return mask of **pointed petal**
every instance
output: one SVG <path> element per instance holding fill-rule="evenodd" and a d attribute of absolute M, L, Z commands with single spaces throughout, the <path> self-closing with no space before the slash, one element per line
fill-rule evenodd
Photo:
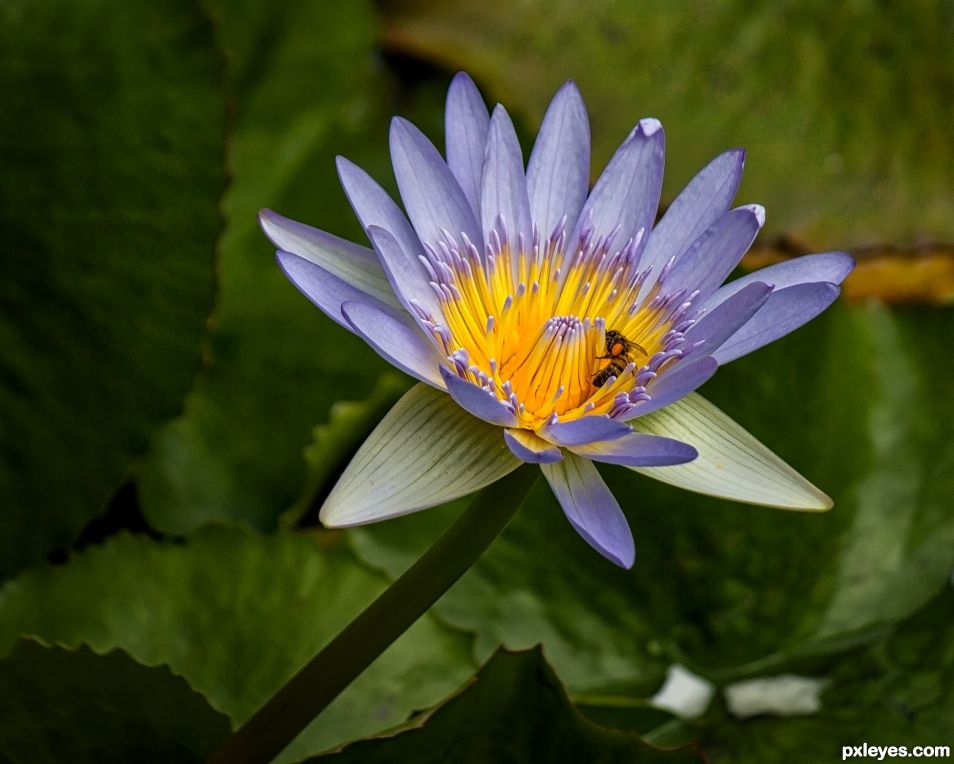
<path fill-rule="evenodd" d="M 571 450 L 578 455 L 592 460 L 621 465 L 645 467 L 682 464 L 697 458 L 697 450 L 688 444 L 669 438 L 634 432 L 621 438 L 574 447 Z"/>
<path fill-rule="evenodd" d="M 404 249 L 390 232 L 377 226 L 370 226 L 367 231 L 383 269 L 397 297 L 405 308 L 412 316 L 416 316 L 413 306 L 415 303 L 425 309 L 428 314 L 435 317 L 444 315 L 441 304 L 430 283 L 430 277 L 419 260 L 412 256 Z"/>
<path fill-rule="evenodd" d="M 635 559 L 635 545 L 627 522 L 615 498 L 603 481 L 592 462 L 568 452 L 562 461 L 540 466 L 572 527 L 597 551 L 612 562 L 624 568 L 631 568 Z"/>
<path fill-rule="evenodd" d="M 550 236 L 561 219 L 565 216 L 567 230 L 572 231 L 575 227 L 587 195 L 589 180 L 590 150 L 590 130 L 586 109 L 579 91 L 573 81 L 564 84 L 554 97 L 543 119 L 527 168 L 527 183 L 532 219 L 544 239 Z"/>
<path fill-rule="evenodd" d="M 387 230 L 409 257 L 415 257 L 424 251 L 416 233 L 402 211 L 390 196 L 369 174 L 346 158 L 340 156 L 335 160 L 340 181 L 347 197 L 364 230 L 376 226 Z"/>
<path fill-rule="evenodd" d="M 648 384 L 646 390 L 652 400 L 637 403 L 633 410 L 620 418 L 623 422 L 640 417 L 667 406 L 693 392 L 714 375 L 719 365 L 718 361 L 711 356 L 707 355 L 678 362 L 674 367 L 666 371 Z"/>
<path fill-rule="evenodd" d="M 433 245 L 442 239 L 442 230 L 446 230 L 460 244 L 460 234 L 465 233 L 476 246 L 481 247 L 483 240 L 475 214 L 460 185 L 437 150 L 418 128 L 402 118 L 395 118 L 391 124 L 390 137 L 391 157 L 395 175 L 407 213 L 420 239 Z"/>
<path fill-rule="evenodd" d="M 678 257 L 664 281 L 666 291 L 684 288 L 690 292 L 698 289 L 700 293 L 697 304 L 701 305 L 725 280 L 751 245 L 764 222 L 764 209 L 758 205 L 747 205 L 727 212 L 708 228 L 689 248 L 686 252 Z"/>
<path fill-rule="evenodd" d="M 517 423 L 517 418 L 510 409 L 493 394 L 462 378 L 442 365 L 440 372 L 448 391 L 455 402 L 475 417 L 494 425 L 508 427 L 514 427 Z"/>
<path fill-rule="evenodd" d="M 842 252 L 827 252 L 796 257 L 755 271 L 720 287 L 707 302 L 706 307 L 713 307 L 732 296 L 753 282 L 762 282 L 772 285 L 777 291 L 802 283 L 826 282 L 839 285 L 854 267 L 854 260 L 849 254 Z"/>
<path fill-rule="evenodd" d="M 684 341 L 687 346 L 698 341 L 704 341 L 698 348 L 690 351 L 687 357 L 703 352 L 712 353 L 722 345 L 762 307 L 772 291 L 772 287 L 760 281 L 751 281 L 737 292 L 708 310 L 685 334 Z"/>
<path fill-rule="evenodd" d="M 511 119 L 504 108 L 499 105 L 494 109 L 491 119 L 487 147 L 487 154 L 483 172 L 481 198 L 481 224 L 486 237 L 494 229 L 506 237 L 515 247 L 521 234 L 527 247 L 531 241 L 532 229 L 526 179 L 524 172 L 522 152 Z M 501 232 L 498 217 L 502 217 L 506 228 Z"/>
<path fill-rule="evenodd" d="M 441 390 L 446 389 L 438 370 L 441 365 L 442 358 L 433 344 L 422 335 L 418 327 L 407 313 L 385 310 L 364 302 L 344 302 L 341 311 L 351 328 L 388 362 L 410 375 Z"/>
<path fill-rule="evenodd" d="M 482 488 L 507 474 L 522 463 L 505 447 L 498 428 L 471 417 L 446 395 L 420 383 L 404 395 L 369 436 L 346 469 L 321 509 L 320 519 L 328 527 L 346 527 L 378 521 L 444 503 Z"/>
<path fill-rule="evenodd" d="M 481 178 L 486 149 L 489 120 L 487 108 L 475 84 L 467 74 L 459 71 L 452 80 L 447 95 L 445 115 L 445 133 L 447 164 L 459 184 L 475 214 L 479 219 Z"/>
<path fill-rule="evenodd" d="M 550 463 L 558 461 L 563 458 L 561 450 L 541 438 L 531 431 L 523 429 L 506 429 L 504 433 L 504 438 L 507 445 L 516 457 L 527 463 Z"/>
<path fill-rule="evenodd" d="M 279 266 L 295 287 L 330 318 L 347 329 L 354 331 L 344 318 L 341 309 L 343 304 L 349 302 L 365 302 L 383 309 L 387 308 L 386 304 L 360 291 L 311 261 L 300 256 L 288 252 L 278 251 L 276 257 Z"/>
<path fill-rule="evenodd" d="M 684 465 L 652 468 L 630 468 L 644 475 L 687 490 L 742 502 L 795 510 L 817 511 L 829 509 L 832 505 L 831 499 L 804 478 L 719 409 L 697 394 L 693 394 L 640 420 L 640 430 L 692 443 L 700 455 L 696 459 Z"/>
<path fill-rule="evenodd" d="M 583 229 L 591 224 L 593 231 L 591 239 L 606 236 L 619 227 L 614 241 L 617 246 L 621 246 L 642 229 L 644 241 L 652 226 L 658 205 L 663 175 L 665 141 L 663 128 L 657 119 L 642 119 L 615 154 L 597 181 L 582 210 L 574 235 L 570 237 L 570 243 L 575 246 Z"/>
<path fill-rule="evenodd" d="M 792 286 L 772 293 L 756 314 L 712 354 L 722 365 L 743 356 L 793 331 L 825 310 L 834 302 L 840 292 L 839 286 L 820 282 Z"/>
<path fill-rule="evenodd" d="M 538 434 L 555 445 L 567 447 L 608 440 L 622 437 L 632 431 L 632 428 L 615 419 L 612 419 L 605 415 L 590 415 L 573 420 L 548 424 L 539 430 Z"/>
<path fill-rule="evenodd" d="M 659 222 L 652 231 L 642 257 L 641 268 L 652 266 L 654 275 L 672 258 L 680 255 L 713 223 L 728 210 L 736 194 L 742 175 L 745 152 L 741 149 L 734 149 L 725 152 L 714 159 L 696 175 L 671 204 Z"/>
<path fill-rule="evenodd" d="M 265 209 L 259 213 L 259 221 L 264 233 L 279 250 L 296 255 L 320 267 L 358 291 L 395 308 L 401 307 L 373 251 L 315 228 L 284 217 L 271 210 Z M 336 313 L 340 318 L 340 311 L 336 309 Z"/>

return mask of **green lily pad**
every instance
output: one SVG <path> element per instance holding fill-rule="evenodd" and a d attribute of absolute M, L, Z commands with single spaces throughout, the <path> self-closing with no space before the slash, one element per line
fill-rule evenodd
<path fill-rule="evenodd" d="M 0 327 L 0 421 L 0 493 L 5 499 L 0 525 L 0 577 L 74 541 L 81 528 L 102 511 L 157 427 L 177 413 L 201 363 L 201 341 L 214 292 L 213 255 L 221 220 L 217 206 L 226 178 L 223 164 L 225 107 L 221 86 L 222 66 L 207 18 L 189 2 L 166 3 L 55 0 L 40 4 L 16 0 L 0 6 L 0 155 L 0 223 L 5 235 L 0 270 L 0 307 L 6 320 Z"/>
<path fill-rule="evenodd" d="M 722 369 L 702 392 L 835 499 L 835 509 L 825 514 L 805 514 L 741 505 L 678 490 L 617 467 L 600 468 L 628 516 L 637 541 L 637 561 L 632 571 L 621 571 L 600 558 L 571 529 L 544 484 L 539 485 L 512 524 L 471 571 L 436 605 L 435 612 L 450 624 L 477 631 L 476 654 L 483 658 L 499 643 L 516 649 L 541 641 L 554 668 L 574 693 L 604 692 L 630 698 L 644 697 L 659 686 L 664 666 L 675 659 L 719 681 L 778 668 L 790 661 L 840 651 L 877 637 L 887 627 L 909 616 L 946 586 L 954 561 L 954 521 L 948 507 L 954 488 L 954 456 L 938 423 L 954 413 L 947 348 L 954 313 L 923 309 L 889 310 L 873 306 L 839 306 L 796 334 Z M 454 509 L 450 507 L 347 531 L 358 556 L 395 577 L 431 542 Z"/>
<path fill-rule="evenodd" d="M 230 730 L 228 718 L 216 711 L 180 677 L 174 676 L 166 666 L 144 667 L 119 649 L 100 656 L 84 646 L 74 650 L 45 646 L 31 640 L 19 640 L 11 654 L 0 661 L 0 746 L 3 762 L 33 764 L 69 762 L 77 764 L 125 764 L 129 762 L 201 762 Z"/>
<path fill-rule="evenodd" d="M 603 728 L 585 718 L 572 706 L 559 680 L 545 660 L 540 649 L 519 653 L 498 652 L 460 692 L 401 731 L 381 738 L 353 743 L 339 752 L 315 758 L 310 761 L 333 764 L 404 761 L 425 764 L 453 761 L 462 764 L 489 762 L 590 762 L 594 763 L 689 762 L 702 761 L 694 751 L 660 751 L 649 746 L 636 734 Z"/>
<path fill-rule="evenodd" d="M 274 261 L 274 248 L 258 228 L 257 213 L 263 206 L 359 241 L 363 236 L 336 178 L 334 156 L 361 144 L 369 121 L 379 126 L 374 141 L 378 157 L 386 150 L 386 121 L 373 119 L 383 86 L 373 62 L 373 17 L 366 2 L 317 3 L 288 1 L 277 4 L 211 2 L 219 39 L 230 64 L 227 81 L 235 113 L 229 161 L 234 179 L 224 203 L 228 224 L 221 243 L 221 290 L 215 317 L 211 364 L 187 402 L 185 415 L 160 433 L 139 486 L 145 515 L 156 528 L 181 535 L 206 522 L 226 519 L 264 530 L 275 528 L 279 514 L 293 503 L 305 477 L 301 456 L 315 424 L 326 420 L 332 402 L 366 396 L 387 365 L 361 341 L 325 317 L 287 281 Z"/>
<path fill-rule="evenodd" d="M 136 660 L 150 666 L 166 664 L 236 723 L 242 722 L 384 589 L 386 580 L 362 567 L 330 538 L 288 534 L 264 538 L 237 529 L 211 528 L 196 533 L 184 544 L 166 544 L 124 534 L 76 555 L 63 566 L 37 568 L 10 582 L 0 594 L 0 653 L 9 651 L 19 634 L 29 634 L 70 646 L 87 643 L 98 653 L 121 647 Z M 424 616 L 287 748 L 282 761 L 292 761 L 356 738 L 364 737 L 405 721 L 413 711 L 433 705 L 459 686 L 475 669 L 468 652 L 469 640 Z"/>
<path fill-rule="evenodd" d="M 592 114 L 595 169 L 601 168 L 640 116 L 657 116 L 666 127 L 668 144 L 665 198 L 670 199 L 707 160 L 729 147 L 744 146 L 749 154 L 740 200 L 762 202 L 769 211 L 766 234 L 796 236 L 813 249 L 855 247 L 876 242 L 907 244 L 954 238 L 954 187 L 954 147 L 947 134 L 954 112 L 949 95 L 954 84 L 954 58 L 948 53 L 953 8 L 943 0 L 893 6 L 874 3 L 763 4 L 757 11 L 742 1 L 706 4 L 591 2 L 512 3 L 505 0 L 391 0 L 385 4 L 384 41 L 394 49 L 455 68 L 467 69 L 495 100 L 501 101 L 535 130 L 552 94 L 566 78 L 578 81 Z"/>

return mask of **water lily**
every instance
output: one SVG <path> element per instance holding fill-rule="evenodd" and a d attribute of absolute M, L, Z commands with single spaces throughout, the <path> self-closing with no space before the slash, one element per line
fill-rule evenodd
<path fill-rule="evenodd" d="M 580 93 L 571 81 L 558 90 L 547 111 L 526 167 L 511 119 L 500 104 L 490 114 L 470 77 L 458 73 L 449 89 L 446 112 L 446 159 L 408 120 L 394 118 L 390 133 L 391 158 L 404 210 L 362 169 L 340 156 L 337 169 L 345 192 L 373 247 L 367 248 L 265 210 L 260 219 L 286 275 L 312 302 L 398 368 L 421 381 L 400 400 L 365 442 L 332 491 L 319 515 L 326 526 L 341 527 L 373 522 L 443 503 L 489 485 L 525 462 L 538 463 L 569 521 L 585 540 L 618 566 L 631 567 L 635 556 L 634 540 L 619 505 L 592 462 L 618 464 L 681 487 L 734 500 L 792 509 L 823 510 L 831 500 L 694 390 L 729 362 L 785 335 L 830 306 L 853 263 L 847 254 L 836 252 L 804 256 L 773 265 L 723 285 L 762 227 L 765 211 L 754 203 L 730 209 L 740 181 L 745 154 L 734 148 L 713 159 L 680 193 L 655 225 L 663 175 L 664 131 L 656 119 L 641 119 L 590 190 L 589 120 Z"/>

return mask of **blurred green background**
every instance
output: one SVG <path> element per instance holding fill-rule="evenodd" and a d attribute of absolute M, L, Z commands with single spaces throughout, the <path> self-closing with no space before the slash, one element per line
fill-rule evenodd
<path fill-rule="evenodd" d="M 786 513 L 687 494 L 618 468 L 603 471 L 637 535 L 637 564 L 628 573 L 609 565 L 576 536 L 543 486 L 481 562 L 286 750 L 283 761 L 298 761 L 413 720 L 398 737 L 355 743 L 329 758 L 345 761 L 834 761 L 844 745 L 954 745 L 954 480 L 952 352 L 954 281 L 954 5 L 944 2 L 757 3 L 489 0 L 321 1 L 6 0 L 0 7 L 0 308 L 0 497 L 0 761 L 200 761 L 439 534 L 464 503 L 375 526 L 330 534 L 317 528 L 316 509 L 357 446 L 410 383 L 314 308 L 282 277 L 254 216 L 264 206 L 359 242 L 363 238 L 337 182 L 333 158 L 344 153 L 392 189 L 386 130 L 391 114 L 408 115 L 442 146 L 444 92 L 454 71 L 469 70 L 488 100 L 507 104 L 528 149 L 549 97 L 566 78 L 576 79 L 590 108 L 596 173 L 639 117 L 658 116 L 668 130 L 664 204 L 710 158 L 731 145 L 749 150 L 739 202 L 765 203 L 769 218 L 748 266 L 809 251 L 848 249 L 860 260 L 840 302 L 803 330 L 723 369 L 702 392 L 836 500 L 825 515 Z M 793 714 L 732 712 L 723 689 L 739 681 L 788 674 L 820 679 L 820 710 Z M 713 681 L 717 691 L 703 717 L 685 720 L 648 704 L 674 663 Z"/>

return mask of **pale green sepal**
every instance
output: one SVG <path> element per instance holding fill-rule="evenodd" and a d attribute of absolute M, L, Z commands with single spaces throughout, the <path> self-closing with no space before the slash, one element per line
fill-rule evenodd
<path fill-rule="evenodd" d="M 448 394 L 419 383 L 401 398 L 364 442 L 328 497 L 320 512 L 321 522 L 328 527 L 346 527 L 365 524 L 402 515 L 447 502 L 478 490 L 508 474 L 522 463 L 506 447 L 500 428 L 477 419 L 459 407 Z"/>
<path fill-rule="evenodd" d="M 679 401 L 638 419 L 637 430 L 683 441 L 695 447 L 700 452 L 696 460 L 677 466 L 628 468 L 636 472 L 686 490 L 741 502 L 801 511 L 822 511 L 832 508 L 832 500 L 715 406 L 697 394 L 690 394 Z"/>

